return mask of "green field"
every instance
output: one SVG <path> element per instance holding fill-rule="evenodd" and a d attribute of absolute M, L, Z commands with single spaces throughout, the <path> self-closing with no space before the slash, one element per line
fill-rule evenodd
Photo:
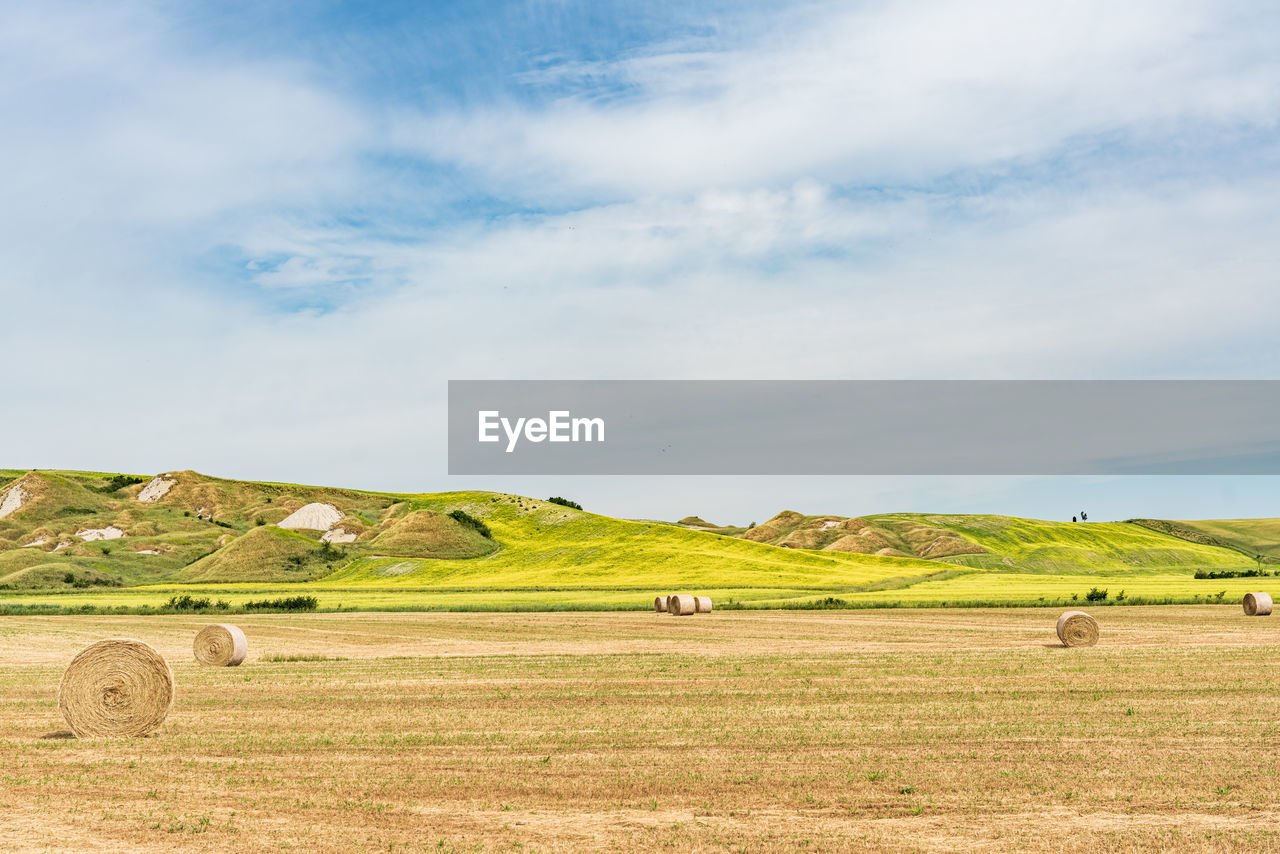
<path fill-rule="evenodd" d="M 1277 520 L 1163 523 L 1169 530 L 1153 530 L 1152 521 L 1074 524 L 999 516 L 923 514 L 885 514 L 851 518 L 783 513 L 756 529 L 697 530 L 661 522 L 627 521 L 517 495 L 482 492 L 402 494 L 223 480 L 185 471 L 166 475 L 171 489 L 156 501 L 139 500 L 152 478 L 90 473 L 2 471 L 0 501 L 18 487 L 26 498 L 0 521 L 0 611 L 164 608 L 172 597 L 189 595 L 234 612 L 250 601 L 312 594 L 322 609 L 521 610 L 624 610 L 650 607 L 654 595 L 682 590 L 711 595 L 721 608 L 882 607 L 924 605 L 1064 605 L 1107 593 L 1097 604 L 1231 601 L 1266 584 L 1267 578 L 1197 579 L 1196 571 L 1243 573 L 1259 566 L 1242 547 L 1263 548 L 1280 526 Z M 333 513 L 326 531 L 278 527 L 299 508 L 323 504 Z M 84 542 L 83 531 L 111 526 L 125 532 L 118 540 Z M 322 542 L 336 532 L 350 542 Z"/>

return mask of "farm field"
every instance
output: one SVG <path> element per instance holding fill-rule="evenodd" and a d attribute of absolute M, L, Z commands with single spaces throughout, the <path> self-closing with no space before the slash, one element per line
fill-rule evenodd
<path fill-rule="evenodd" d="M 649 609 L 658 590 L 691 590 L 713 597 L 719 608 L 807 608 L 830 597 L 850 607 L 882 608 L 924 606 L 1047 605 L 1079 605 L 1094 588 L 1107 591 L 1109 605 L 1122 593 L 1126 604 L 1236 602 L 1247 592 L 1273 589 L 1272 578 L 1196 579 L 1188 573 L 1148 572 L 1103 576 L 1083 574 L 1051 575 L 1030 573 L 970 571 L 941 567 L 939 572 L 902 578 L 869 572 L 861 585 L 848 578 L 804 586 L 746 587 L 661 585 L 664 579 L 657 579 L 654 585 L 611 588 L 591 586 L 559 587 L 527 587 L 482 589 L 328 581 L 292 584 L 164 584 L 127 588 L 9 591 L 0 594 L 0 609 L 13 613 L 44 607 L 62 610 L 163 608 L 172 597 L 186 595 L 225 602 L 233 611 L 252 601 L 302 595 L 315 596 L 320 610 L 525 611 L 629 611 Z"/>
<path fill-rule="evenodd" d="M 1097 588 L 1129 604 L 1204 603 L 1237 598 L 1266 583 L 1240 575 L 1266 571 L 1278 520 L 1161 521 L 1074 523 L 989 515 L 885 514 L 862 517 L 808 516 L 786 510 L 756 528 L 697 529 L 678 524 L 610 518 L 553 501 L 492 492 L 393 494 L 324 487 L 225 480 L 185 470 L 149 476 L 85 472 L 0 470 L 0 613 L 52 610 L 157 609 L 174 596 L 202 597 L 233 611 L 249 602 L 314 595 L 321 610 L 627 610 L 646 607 L 656 593 L 687 589 L 713 596 L 721 607 L 777 608 L 1070 604 Z M 1195 579 L 1195 574 L 1238 577 Z"/>
<path fill-rule="evenodd" d="M 180 616 L 12 616 L 0 618 L 0 791 L 5 806 L 0 851 L 329 851 L 728 850 L 1255 851 L 1280 850 L 1280 768 L 1267 755 L 1280 730 L 1273 686 L 1280 666 L 1280 623 L 1244 617 L 1235 604 L 1098 609 L 1103 638 L 1097 648 L 1065 650 L 1054 637 L 1055 609 L 722 612 L 682 619 L 647 613 L 398 613 L 247 615 L 235 618 L 251 640 L 249 658 L 239 669 L 197 668 L 190 640 L 208 618 Z M 65 739 L 56 704 L 57 683 L 67 662 L 84 645 L 107 636 L 136 636 L 158 648 L 173 664 L 178 691 L 173 711 L 158 735 L 131 741 Z"/>

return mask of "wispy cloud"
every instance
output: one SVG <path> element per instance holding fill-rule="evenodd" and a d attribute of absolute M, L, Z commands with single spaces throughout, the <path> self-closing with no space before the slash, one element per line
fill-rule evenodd
<path fill-rule="evenodd" d="M 531 193 L 688 193 L 705 187 L 788 182 L 804 176 L 841 184 L 920 183 L 954 172 L 1049 155 L 1086 137 L 1122 133 L 1156 139 L 1275 124 L 1280 100 L 1280 63 L 1264 34 L 1276 35 L 1276 17 L 1205 3 L 1110 3 L 1032 4 L 986 0 L 961 6 L 945 3 L 818 7 L 796 22 L 779 14 L 779 28 L 751 43 L 720 50 L 667 50 L 608 61 L 559 65 L 532 75 L 539 82 L 587 81 L 586 95 L 574 84 L 546 107 L 514 106 L 401 118 L 395 140 L 409 150 L 463 165 L 500 186 L 514 185 Z M 634 95 L 615 103 L 597 103 L 591 91 L 624 86 Z"/>

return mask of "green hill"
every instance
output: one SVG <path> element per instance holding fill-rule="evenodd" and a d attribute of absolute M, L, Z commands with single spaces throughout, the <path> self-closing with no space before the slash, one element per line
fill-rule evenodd
<path fill-rule="evenodd" d="M 207 590 L 233 603 L 272 590 L 291 596 L 303 588 L 366 607 L 533 608 L 578 607 L 636 607 L 660 592 L 695 589 L 729 605 L 1075 601 L 1095 587 L 1153 601 L 1210 601 L 1256 579 L 1195 579 L 1198 569 L 1235 575 L 1256 567 L 1252 554 L 1280 555 L 1280 520 L 1167 521 L 1143 520 L 1121 523 L 1063 523 L 999 516 L 894 513 L 856 517 L 807 516 L 788 510 L 751 529 L 690 527 L 702 519 L 687 516 L 682 524 L 614 519 L 556 503 L 500 493 L 391 494 L 290 484 L 231 481 L 182 470 L 152 477 L 65 471 L 0 472 L 0 608 L 16 603 L 111 603 L 128 606 L 162 602 L 176 592 Z"/>
<path fill-rule="evenodd" d="M 1280 519 L 1270 518 L 1230 519 L 1197 521 L 1138 519 L 1129 520 L 1135 524 L 1150 528 L 1188 541 L 1219 546 L 1237 551 L 1249 558 L 1261 557 L 1263 563 L 1280 563 Z"/>
<path fill-rule="evenodd" d="M 939 573 L 939 566 L 918 560 L 896 560 L 872 556 L 795 552 L 659 523 L 634 522 L 601 516 L 547 502 L 510 495 L 479 492 L 458 492 L 414 497 L 413 506 L 439 513 L 458 508 L 486 522 L 501 550 L 479 560 L 409 559 L 377 556 L 361 558 L 324 580 L 323 584 L 367 584 L 405 586 L 446 584 L 453 587 L 524 587 L 660 589 L 667 586 L 800 587 L 862 586 L 898 576 L 922 578 Z"/>
<path fill-rule="evenodd" d="M 1084 573 L 1100 575 L 1129 572 L 1135 569 L 1165 570 L 1247 568 L 1251 563 L 1235 548 L 1206 536 L 1195 540 L 1157 526 L 1175 524 L 1149 520 L 1115 523 L 1065 523 L 994 515 L 922 514 L 903 513 L 868 515 L 864 517 L 808 516 L 785 510 L 763 524 L 732 535 L 787 548 L 922 558 L 975 569 L 1040 573 Z M 1175 523 L 1186 528 L 1210 523 Z M 1280 530 L 1280 520 L 1273 520 Z"/>
<path fill-rule="evenodd" d="M 736 535 L 744 539 L 790 548 L 935 559 L 964 554 L 979 554 L 986 551 L 983 547 L 945 528 L 924 523 L 919 518 L 899 517 L 871 517 L 805 516 L 793 511 L 783 511 L 764 523 Z"/>
<path fill-rule="evenodd" d="M 1128 522 L 1102 523 L 1069 523 L 990 515 L 887 514 L 868 518 L 876 522 L 913 521 L 948 530 L 985 549 L 987 553 L 946 556 L 941 559 L 949 563 L 976 568 L 1042 573 L 1086 573 L 1101 574 L 1127 573 L 1136 570 L 1193 570 L 1199 568 L 1246 568 L 1253 564 L 1237 552 L 1217 546 L 1191 542 Z"/>
<path fill-rule="evenodd" d="M 426 587 L 616 590 L 692 585 L 703 587 L 820 590 L 902 585 L 947 571 L 929 562 L 839 553 L 816 556 L 659 523 L 633 522 L 595 515 L 556 503 L 506 494 L 466 492 L 425 495 L 387 494 L 297 485 L 230 481 L 185 471 L 148 478 L 77 472 L 4 472 L 0 472 L 0 501 L 12 485 L 24 482 L 28 499 L 0 522 L 0 589 L 57 588 L 70 570 L 104 584 L 175 583 L 218 584 L 318 581 L 324 584 L 417 588 Z M 322 532 L 279 528 L 299 507 L 328 504 L 339 520 L 329 530 L 351 541 L 321 542 Z M 113 527 L 125 533 L 120 539 L 86 542 L 76 533 Z M 66 581 L 66 590 L 83 589 L 83 582 Z M 488 531 L 464 521 L 468 516 Z"/>
<path fill-rule="evenodd" d="M 193 582 L 308 581 L 329 574 L 335 567 L 348 559 L 343 551 L 300 533 L 273 527 L 258 527 L 239 537 L 232 539 L 224 546 L 184 568 L 177 576 L 179 580 Z"/>
<path fill-rule="evenodd" d="M 414 509 L 392 517 L 384 529 L 369 541 L 369 549 L 377 555 L 400 556 L 436 559 L 462 559 L 479 557 L 490 554 L 500 547 L 492 537 L 441 512 L 424 509 Z"/>

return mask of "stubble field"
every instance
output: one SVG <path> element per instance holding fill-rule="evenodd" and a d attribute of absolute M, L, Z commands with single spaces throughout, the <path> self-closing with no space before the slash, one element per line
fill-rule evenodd
<path fill-rule="evenodd" d="M 249 659 L 238 669 L 199 668 L 191 659 L 191 638 L 208 619 L 172 616 L 4 617 L 0 627 L 0 851 L 127 851 L 788 850 L 1280 850 L 1280 769 L 1272 752 L 1280 732 L 1280 621 L 1244 618 L 1237 606 L 1101 608 L 1102 642 L 1093 649 L 1062 649 L 1052 631 L 1058 611 L 1036 609 L 717 613 L 685 619 L 645 613 L 475 614 L 327 614 L 235 617 L 251 641 Z M 55 695 L 64 665 L 83 645 L 108 636 L 134 636 L 155 645 L 174 665 L 178 697 L 164 728 L 152 738 L 124 741 L 66 739 Z"/>

